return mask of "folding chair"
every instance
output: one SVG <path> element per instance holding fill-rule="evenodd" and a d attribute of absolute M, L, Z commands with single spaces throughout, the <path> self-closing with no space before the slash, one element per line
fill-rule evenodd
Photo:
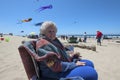
<path fill-rule="evenodd" d="M 40 71 L 38 62 L 30 55 L 30 51 L 28 51 L 24 45 L 20 45 L 18 48 L 19 53 L 21 57 L 22 61 L 23 64 L 28 78 L 28 80 L 58 80 L 58 79 L 44 78 L 41 76 L 41 71 Z M 32 48 L 33 46 L 35 50 L 36 41 L 31 41 L 32 45 Z M 75 80 L 72 78 L 62 78 L 59 80 Z M 84 80 L 82 78 L 78 80 Z M 24 43 L 23 41 L 22 43 Z"/>

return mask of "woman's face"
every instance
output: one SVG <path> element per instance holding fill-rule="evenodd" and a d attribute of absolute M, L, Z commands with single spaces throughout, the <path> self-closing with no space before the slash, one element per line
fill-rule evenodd
<path fill-rule="evenodd" d="M 51 27 L 48 27 L 46 31 L 46 32 L 45 36 L 52 40 L 54 40 L 56 37 L 56 32 L 55 28 Z"/>

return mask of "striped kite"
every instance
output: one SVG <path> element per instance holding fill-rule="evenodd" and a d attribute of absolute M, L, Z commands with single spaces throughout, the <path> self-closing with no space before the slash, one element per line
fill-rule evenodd
<path fill-rule="evenodd" d="M 33 19 L 32 18 L 28 18 L 28 19 L 21 20 L 16 24 L 20 24 L 25 22 L 29 22 Z"/>

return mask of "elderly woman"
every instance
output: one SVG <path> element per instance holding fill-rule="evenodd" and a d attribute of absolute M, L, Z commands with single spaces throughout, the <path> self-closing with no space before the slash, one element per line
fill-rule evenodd
<path fill-rule="evenodd" d="M 69 56 L 68 53 L 69 52 L 71 51 L 66 51 L 66 49 L 65 48 L 57 38 L 56 35 L 57 31 L 57 27 L 56 26 L 53 22 L 49 21 L 47 21 L 42 24 L 40 29 L 40 33 L 42 36 L 36 43 L 36 51 L 38 55 L 34 55 L 36 56 L 34 58 L 38 61 L 39 61 L 41 73 L 42 76 L 47 78 L 51 78 L 51 80 L 56 79 L 54 80 L 59 80 L 61 78 L 74 77 L 78 76 L 76 77 L 81 77 L 85 80 L 98 80 L 98 76 L 96 70 L 95 71 L 94 66 L 92 62 L 88 60 L 82 60 L 77 57 L 79 56 L 75 57 L 73 54 L 73 56 Z M 47 59 L 46 57 L 47 55 Z"/>

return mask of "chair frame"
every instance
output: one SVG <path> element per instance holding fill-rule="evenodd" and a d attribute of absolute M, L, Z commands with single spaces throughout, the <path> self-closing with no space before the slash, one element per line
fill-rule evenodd
<path fill-rule="evenodd" d="M 38 73 L 36 73 L 36 66 L 35 66 L 35 61 L 32 56 L 30 55 L 29 52 L 26 50 L 25 46 L 22 45 L 18 47 L 18 50 L 21 57 L 22 63 L 23 63 L 26 73 L 29 80 L 33 80 L 33 78 L 35 78 L 35 77 L 37 78 L 38 77 L 39 77 Z M 34 80 L 36 80 L 36 79 L 34 79 Z M 38 76 L 36 77 L 36 76 Z"/>

